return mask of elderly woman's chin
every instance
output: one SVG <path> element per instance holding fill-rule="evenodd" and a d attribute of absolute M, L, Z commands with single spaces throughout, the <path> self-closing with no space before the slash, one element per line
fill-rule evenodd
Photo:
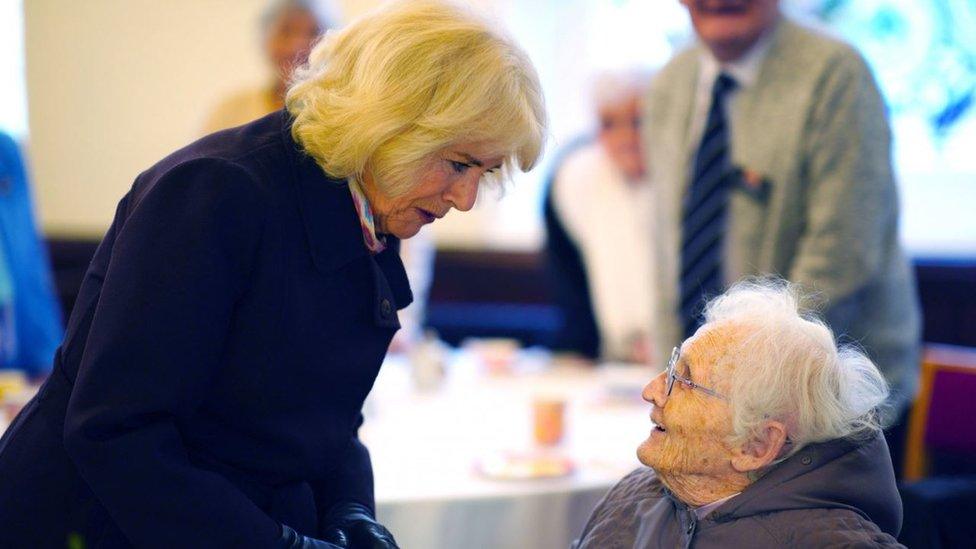
<path fill-rule="evenodd" d="M 660 464 L 660 460 L 661 448 L 659 442 L 655 440 L 657 432 L 655 429 L 650 436 L 639 445 L 636 452 L 639 461 L 646 466 L 651 467 L 656 469 Z"/>
<path fill-rule="evenodd" d="M 655 428 L 648 438 L 641 443 L 637 450 L 637 456 L 640 462 L 646 466 L 650 467 L 659 473 L 698 472 L 708 461 L 707 457 L 713 454 L 713 448 L 703 447 L 691 447 L 682 441 L 672 440 L 666 440 L 668 434 Z M 705 463 L 698 462 L 705 457 Z"/>

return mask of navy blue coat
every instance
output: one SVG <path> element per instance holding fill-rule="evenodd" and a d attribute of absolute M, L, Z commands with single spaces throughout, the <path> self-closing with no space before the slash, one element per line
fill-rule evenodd
<path fill-rule="evenodd" d="M 369 255 L 346 183 L 328 178 L 290 137 L 290 118 L 282 111 L 241 127 L 211 135 L 175 153 L 141 174 L 119 205 L 113 223 L 90 266 L 49 379 L 0 440 L 0 547 L 64 547 L 66 540 L 81 539 L 87 547 L 267 547 L 273 545 L 282 522 L 307 535 L 322 535 L 324 513 L 337 501 L 355 501 L 373 507 L 372 474 L 368 453 L 357 437 L 362 408 L 398 323 L 396 311 L 412 299 L 395 238 L 385 253 Z"/>

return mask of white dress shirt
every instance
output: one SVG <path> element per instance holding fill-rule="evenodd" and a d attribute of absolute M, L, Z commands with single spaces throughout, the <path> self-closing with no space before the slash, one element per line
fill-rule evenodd
<path fill-rule="evenodd" d="M 702 48 L 700 59 L 698 79 L 696 89 L 692 120 L 689 133 L 689 147 L 693 158 L 698 148 L 711 105 L 711 95 L 714 84 L 720 73 L 724 73 L 734 79 L 737 85 L 726 97 L 725 113 L 730 113 L 739 90 L 754 86 L 759 76 L 760 70 L 771 45 L 773 32 L 769 30 L 750 50 L 737 60 L 725 63 L 719 62 L 706 47 Z"/>

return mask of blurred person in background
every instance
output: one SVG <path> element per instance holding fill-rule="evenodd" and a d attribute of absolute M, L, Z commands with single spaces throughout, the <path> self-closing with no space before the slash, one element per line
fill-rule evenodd
<path fill-rule="evenodd" d="M 0 132 L 0 369 L 13 369 L 22 371 L 30 378 L 44 377 L 50 370 L 55 351 L 63 335 L 60 309 L 57 303 L 46 248 L 35 225 L 31 191 L 27 175 L 17 143 L 7 134 Z"/>
<path fill-rule="evenodd" d="M 546 233 L 545 252 L 555 298 L 562 314 L 562 323 L 553 345 L 557 349 L 574 352 L 588 358 L 645 363 L 650 359 L 650 348 L 652 292 L 650 254 L 652 235 L 650 218 L 652 190 L 646 179 L 646 166 L 640 137 L 642 113 L 641 103 L 651 76 L 650 72 L 635 70 L 602 73 L 594 82 L 593 103 L 597 127 L 596 137 L 570 145 L 557 162 L 547 188 L 544 210 Z"/>
<path fill-rule="evenodd" d="M 738 284 L 706 306 L 705 324 L 673 352 L 668 367 L 645 387 L 643 397 L 651 406 L 652 431 L 636 452 L 645 467 L 628 474 L 597 505 L 575 547 L 579 548 L 725 547 L 900 547 L 896 541 L 902 518 L 902 506 L 878 417 L 888 393 L 884 377 L 867 357 L 853 348 L 839 347 L 831 330 L 820 319 L 800 309 L 798 290 L 779 281 L 761 281 Z"/>
<path fill-rule="evenodd" d="M 0 440 L 0 547 L 175 547 L 396 548 L 393 536 L 375 520 L 372 467 L 368 451 L 358 438 L 362 407 L 399 325 L 397 311 L 411 302 L 411 293 L 398 252 L 399 242 L 453 210 L 470 211 L 483 184 L 501 184 L 514 169 L 529 170 L 539 158 L 547 125 L 538 76 L 524 52 L 490 23 L 460 6 L 436 0 L 406 0 L 385 5 L 317 44 L 287 94 L 286 108 L 243 126 L 210 135 L 167 157 L 137 177 L 89 268 L 51 375 Z"/>
<path fill-rule="evenodd" d="M 287 85 L 297 67 L 306 62 L 310 50 L 318 38 L 326 31 L 338 28 L 339 15 L 331 3 L 311 0 L 274 0 L 266 6 L 260 20 L 262 46 L 273 75 L 270 84 L 260 88 L 241 91 L 225 99 L 210 115 L 205 127 L 205 134 L 247 123 L 283 107 Z M 431 279 L 435 250 L 429 230 L 422 229 L 417 235 L 401 244 L 401 255 L 415 300 L 399 314 L 402 327 L 391 344 L 391 351 L 406 351 L 421 338 L 426 303 Z"/>
<path fill-rule="evenodd" d="M 328 30 L 336 27 L 335 14 L 325 12 L 322 3 L 311 0 L 272 0 L 266 7 L 260 18 L 261 45 L 271 71 L 270 83 L 262 87 L 240 91 L 223 100 L 211 113 L 205 125 L 205 134 L 243 124 L 283 108 L 288 82 L 292 77 L 294 70 L 306 62 L 310 50 L 317 39 Z"/>
<path fill-rule="evenodd" d="M 898 239 L 899 204 L 891 160 L 890 132 L 885 104 L 871 72 L 860 54 L 851 46 L 794 23 L 781 14 L 779 0 L 682 0 L 699 40 L 668 63 L 654 78 L 646 105 L 646 148 L 649 168 L 655 189 L 655 256 L 657 352 L 662 353 L 697 329 L 704 299 L 721 293 L 729 282 L 750 275 L 776 273 L 811 290 L 825 305 L 824 318 L 839 337 L 861 344 L 891 385 L 885 431 L 899 473 L 907 413 L 918 387 L 920 351 L 920 317 L 913 272 Z"/>

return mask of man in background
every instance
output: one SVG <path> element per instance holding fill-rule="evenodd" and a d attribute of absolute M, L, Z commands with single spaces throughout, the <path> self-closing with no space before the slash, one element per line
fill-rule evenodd
<path fill-rule="evenodd" d="M 675 57 L 657 77 L 647 98 L 646 147 L 652 182 L 657 187 L 656 250 L 658 350 L 665 350 L 692 334 L 700 324 L 703 299 L 722 293 L 729 281 L 751 274 L 779 274 L 815 293 L 829 326 L 842 338 L 862 346 L 884 374 L 891 388 L 887 421 L 896 424 L 887 432 L 898 470 L 905 413 L 917 390 L 920 322 L 913 274 L 898 241 L 898 199 L 890 158 L 890 134 L 885 106 L 873 76 L 860 55 L 846 44 L 797 25 L 782 16 L 778 0 L 682 0 L 700 42 Z"/>

